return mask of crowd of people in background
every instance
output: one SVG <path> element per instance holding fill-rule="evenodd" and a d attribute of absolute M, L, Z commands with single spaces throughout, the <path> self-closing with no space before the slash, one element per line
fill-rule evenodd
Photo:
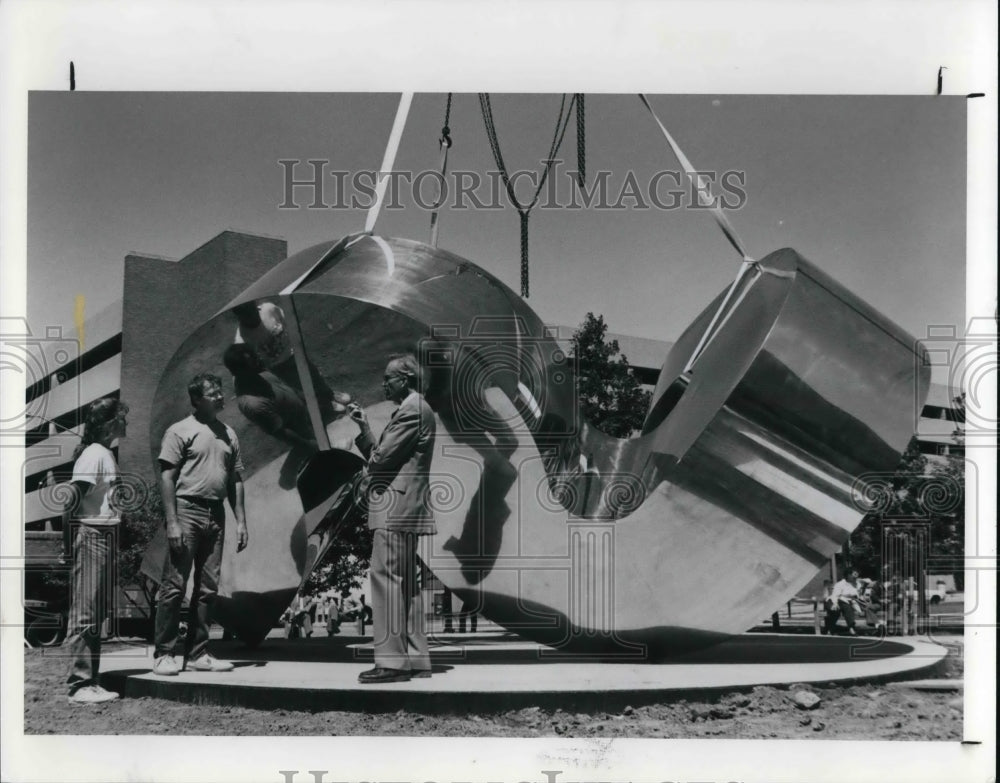
<path fill-rule="evenodd" d="M 916 582 L 913 577 L 902 578 L 889 567 L 884 566 L 880 579 L 862 579 L 856 570 L 852 570 L 834 584 L 829 580 L 824 580 L 822 633 L 833 634 L 838 632 L 838 622 L 843 619 L 846 633 L 851 636 L 858 635 L 858 620 L 863 619 L 866 630 L 875 635 L 915 634 L 916 617 L 918 602 Z"/>

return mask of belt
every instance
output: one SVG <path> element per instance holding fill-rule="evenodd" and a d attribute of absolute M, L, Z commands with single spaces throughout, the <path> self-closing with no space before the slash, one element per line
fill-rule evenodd
<path fill-rule="evenodd" d="M 211 499 L 194 496 L 177 496 L 178 500 L 183 500 L 196 505 L 206 508 L 214 508 L 223 504 L 223 499 Z"/>

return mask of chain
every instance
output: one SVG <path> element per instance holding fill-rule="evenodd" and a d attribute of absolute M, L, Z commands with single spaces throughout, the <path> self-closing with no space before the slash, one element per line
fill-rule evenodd
<path fill-rule="evenodd" d="M 453 94 L 449 92 L 447 96 L 446 109 L 443 127 L 441 130 L 441 138 L 440 143 L 449 147 L 453 144 L 450 135 L 450 116 L 452 105 Z"/>
<path fill-rule="evenodd" d="M 580 93 L 576 95 L 576 125 L 577 147 L 577 159 L 578 181 L 579 186 L 582 190 L 585 184 L 586 174 L 585 137 L 585 117 L 584 94 Z"/>
<path fill-rule="evenodd" d="M 509 198 L 520 218 L 521 248 L 521 296 L 527 298 L 529 294 L 528 227 L 528 215 L 537 202 L 567 130 L 573 107 L 577 100 L 577 94 L 571 99 L 568 108 L 566 102 L 566 94 L 563 94 L 557 119 L 553 139 L 536 190 L 530 202 L 523 205 L 516 197 L 499 144 L 489 93 L 480 93 L 479 98 L 486 131 L 492 154 L 499 171 Z"/>

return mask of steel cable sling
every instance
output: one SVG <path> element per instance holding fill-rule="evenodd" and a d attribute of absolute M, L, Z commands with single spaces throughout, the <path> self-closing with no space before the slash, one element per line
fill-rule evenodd
<path fill-rule="evenodd" d="M 525 298 L 529 297 L 528 221 L 530 212 L 537 202 L 564 136 L 571 117 L 573 107 L 577 99 L 576 95 L 571 99 L 567 111 L 566 94 L 563 94 L 553 138 L 538 185 L 532 199 L 527 205 L 523 205 L 518 201 L 509 177 L 497 136 L 489 93 L 479 93 L 479 99 L 487 135 L 492 153 L 511 203 L 519 214 L 520 222 L 521 280 L 521 296 Z"/>
<path fill-rule="evenodd" d="M 765 271 L 780 276 L 784 275 L 773 270 L 765 270 L 747 251 L 721 207 L 712 200 L 709 184 L 693 166 L 662 122 L 644 94 L 639 94 L 639 98 L 651 115 L 696 191 L 700 205 L 710 211 L 713 218 L 731 245 L 743 258 L 737 275 L 685 366 L 682 374 L 689 376 L 693 371 L 694 365 L 704 349 L 727 321 L 738 306 L 742 303 L 750 288 Z"/>

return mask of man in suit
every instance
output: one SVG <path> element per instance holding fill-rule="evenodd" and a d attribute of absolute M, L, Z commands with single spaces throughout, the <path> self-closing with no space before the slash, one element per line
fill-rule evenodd
<path fill-rule="evenodd" d="M 355 441 L 367 461 L 361 490 L 368 505 L 368 524 L 373 533 L 371 571 L 375 667 L 360 674 L 359 681 L 364 684 L 398 682 L 430 676 L 431 669 L 421 594 L 418 584 L 417 546 L 419 537 L 436 533 L 433 517 L 428 506 L 428 489 L 436 426 L 433 412 L 419 391 L 419 365 L 414 356 L 408 354 L 392 358 L 387 365 L 383 381 L 385 398 L 399 404 L 376 444 L 364 410 L 357 406 L 350 406 L 350 414 L 362 430 Z"/>

